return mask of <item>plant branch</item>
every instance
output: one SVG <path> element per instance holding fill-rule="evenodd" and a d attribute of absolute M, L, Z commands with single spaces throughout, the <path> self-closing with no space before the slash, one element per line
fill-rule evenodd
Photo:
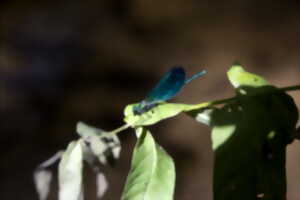
<path fill-rule="evenodd" d="M 198 104 L 197 104 L 192 108 L 185 111 L 188 111 L 193 110 L 197 108 L 198 109 L 205 108 L 210 106 L 222 104 L 231 102 L 237 100 L 237 96 L 233 97 L 222 99 L 211 101 L 206 102 Z M 131 126 L 128 124 L 126 124 L 122 125 L 122 126 L 111 131 L 106 133 L 106 134 L 100 136 L 100 138 L 102 138 L 112 136 L 124 130 L 125 130 Z M 290 86 L 281 88 L 277 88 L 281 91 L 285 91 L 285 92 L 297 90 L 300 90 L 300 85 L 296 85 L 294 86 Z"/>
<path fill-rule="evenodd" d="M 279 89 L 283 91 L 289 91 L 300 90 L 300 85 L 294 85 L 296 86 L 291 86 L 280 88 Z"/>
<path fill-rule="evenodd" d="M 238 99 L 236 96 L 233 97 L 222 99 L 210 101 L 194 105 L 196 106 L 186 110 L 187 111 L 192 111 L 190 110 L 205 108 L 210 106 L 222 104 L 227 103 L 234 101 Z M 278 90 L 281 91 L 287 92 L 289 91 L 300 90 L 300 85 L 294 85 L 296 86 L 291 86 L 280 88 L 278 88 L 277 92 Z"/>

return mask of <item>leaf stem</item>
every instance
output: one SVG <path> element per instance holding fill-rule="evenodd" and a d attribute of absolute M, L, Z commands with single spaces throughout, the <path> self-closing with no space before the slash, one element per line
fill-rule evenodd
<path fill-rule="evenodd" d="M 125 130 L 130 127 L 130 124 L 125 124 L 120 127 L 113 130 L 109 132 L 107 132 L 104 134 L 98 137 L 101 138 L 99 139 L 106 137 L 112 136 L 115 135 L 120 132 L 124 130 Z"/>

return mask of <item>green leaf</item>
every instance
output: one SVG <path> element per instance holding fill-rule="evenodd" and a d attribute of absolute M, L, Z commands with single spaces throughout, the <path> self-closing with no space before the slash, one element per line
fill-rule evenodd
<path fill-rule="evenodd" d="M 153 108 L 147 112 L 144 113 L 140 115 L 134 115 L 133 111 L 133 107 L 137 104 L 131 104 L 127 106 L 126 107 L 124 111 L 125 118 L 124 119 L 125 122 L 133 127 L 144 126 L 152 125 L 162 120 L 170 118 L 175 116 L 183 112 L 191 112 L 194 110 L 201 110 L 206 107 L 210 105 L 212 102 L 205 102 L 207 103 L 202 103 L 193 105 L 189 104 L 167 103 L 162 103 Z"/>
<path fill-rule="evenodd" d="M 81 140 L 77 140 L 79 141 L 74 141 L 69 144 L 66 151 L 64 152 L 61 160 L 59 164 L 59 200 L 80 200 L 82 197 L 82 175 L 83 157 L 83 153 L 81 144 Z"/>
<path fill-rule="evenodd" d="M 125 116 L 124 121 L 134 127 L 139 126 L 145 126 L 154 124 L 160 121 L 168 118 L 173 117 L 179 114 L 190 106 L 190 105 L 185 104 L 165 103 L 161 103 L 147 112 L 144 113 L 140 115 L 134 115 L 133 110 L 133 106 L 137 104 L 132 104 L 125 107 L 124 114 Z"/>
<path fill-rule="evenodd" d="M 233 65 L 227 73 L 228 77 L 229 80 L 236 90 L 237 94 L 240 95 L 255 95 L 264 93 L 272 91 L 274 92 L 274 89 L 276 89 L 276 87 L 272 86 L 262 77 L 258 75 L 245 71 L 242 67 L 238 65 Z M 267 87 L 262 87 L 265 86 Z"/>
<path fill-rule="evenodd" d="M 156 144 L 150 132 L 143 128 L 137 129 L 138 140 L 134 150 L 131 167 L 122 196 L 121 200 L 152 200 L 156 199 L 163 200 L 172 200 L 173 198 L 175 183 L 175 167 L 172 158 L 167 154 L 163 148 Z"/>
<path fill-rule="evenodd" d="M 263 86 L 269 85 L 269 83 L 262 77 L 258 75 L 245 71 L 242 66 L 238 65 L 233 65 L 227 73 L 228 78 L 231 83 L 234 87 L 234 88 L 238 88 L 242 86 L 260 87 Z"/>

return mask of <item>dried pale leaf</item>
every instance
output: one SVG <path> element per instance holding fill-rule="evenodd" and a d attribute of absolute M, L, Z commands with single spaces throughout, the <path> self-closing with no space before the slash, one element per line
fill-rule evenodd
<path fill-rule="evenodd" d="M 39 196 L 39 199 L 42 200 L 46 200 L 48 196 L 50 189 L 52 177 L 52 173 L 51 171 L 46 168 L 48 168 L 55 163 L 60 159 L 63 153 L 63 151 L 59 151 L 50 158 L 39 165 L 38 166 L 34 172 L 34 179 L 35 187 Z"/>
<path fill-rule="evenodd" d="M 97 158 L 101 164 L 106 164 L 115 160 L 119 158 L 121 149 L 120 141 L 116 135 L 103 137 L 103 134 L 104 135 L 108 133 L 103 130 L 89 125 L 88 125 L 82 122 L 78 122 L 77 127 L 77 131 L 79 135 L 83 138 L 86 144 L 85 147 L 88 150 L 85 150 L 84 159 L 90 161 L 94 155 Z M 99 138 L 99 136 L 102 136 L 102 138 Z"/>
<path fill-rule="evenodd" d="M 96 180 L 97 188 L 97 198 L 100 199 L 103 197 L 108 188 L 108 181 L 106 179 L 104 174 L 100 172 L 98 173 L 97 174 Z"/>
<path fill-rule="evenodd" d="M 35 186 L 39 196 L 39 200 L 46 200 L 48 196 L 50 189 L 51 182 L 52 178 L 52 172 L 49 170 L 43 169 L 39 169 L 34 172 L 34 180 Z"/>
<path fill-rule="evenodd" d="M 82 193 L 82 178 L 83 152 L 81 142 L 81 140 L 77 140 L 79 141 L 74 141 L 69 144 L 67 148 L 67 149 L 63 155 L 60 163 L 59 164 L 59 200 L 79 200 L 83 197 L 81 197 Z"/>

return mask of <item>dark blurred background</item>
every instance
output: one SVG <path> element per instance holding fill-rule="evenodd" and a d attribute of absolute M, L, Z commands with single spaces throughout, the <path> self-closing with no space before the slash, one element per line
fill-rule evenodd
<path fill-rule="evenodd" d="M 33 184 L 32 174 L 35 167 L 59 150 L 64 149 L 69 141 L 77 138 L 75 131 L 76 122 L 80 120 L 107 130 L 111 130 L 122 125 L 122 114 L 124 106 L 142 99 L 164 72 L 174 65 L 184 65 L 189 75 L 206 68 L 209 74 L 188 85 L 173 102 L 194 103 L 233 96 L 233 91 L 226 78 L 226 71 L 234 61 L 238 60 L 250 71 L 263 75 L 271 82 L 281 87 L 299 83 L 300 67 L 300 1 L 287 1 L 229 0 L 225 2 L 188 0 L 141 0 L 31 1 L 8 1 L 3 0 L 0 4 L 0 126 L 1 133 L 0 146 L 0 200 L 38 199 Z M 212 199 L 212 153 L 210 145 L 209 128 L 196 122 L 187 116 L 182 115 L 173 119 L 164 121 L 150 128 L 157 140 L 174 157 L 177 169 L 176 199 L 181 200 L 203 199 L 207 200 Z M 120 134 L 123 146 L 120 160 L 114 168 L 103 167 L 111 186 L 104 199 L 109 200 L 119 199 L 130 165 L 130 158 L 135 139 L 130 130 Z M 288 173 L 288 200 L 300 200 L 300 145 L 297 141 L 288 147 L 287 169 Z M 87 199 L 95 199 L 95 188 L 92 173 L 88 171 L 85 175 Z M 291 92 L 298 106 L 300 105 L 300 92 Z M 54 184 L 50 199 L 56 199 L 55 189 L 58 185 Z"/>

